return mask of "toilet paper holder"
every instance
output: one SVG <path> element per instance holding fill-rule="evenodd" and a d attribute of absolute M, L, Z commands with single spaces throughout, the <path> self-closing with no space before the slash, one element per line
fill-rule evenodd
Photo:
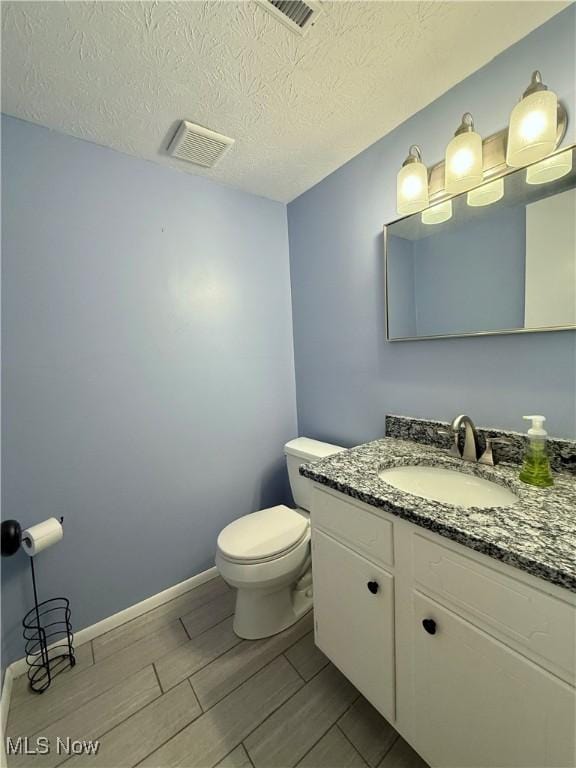
<path fill-rule="evenodd" d="M 43 693 L 50 685 L 55 676 L 66 669 L 75 666 L 76 661 L 74 651 L 70 604 L 66 597 L 57 597 L 39 602 L 34 562 L 35 556 L 30 556 L 30 562 L 34 601 L 34 607 L 26 613 L 22 622 L 25 645 L 25 656 L 28 667 L 27 675 L 30 689 L 37 693 Z M 22 527 L 17 520 L 8 520 L 1 523 L 1 552 L 3 556 L 12 556 L 20 549 L 22 542 Z M 58 522 L 63 523 L 63 516 Z"/>

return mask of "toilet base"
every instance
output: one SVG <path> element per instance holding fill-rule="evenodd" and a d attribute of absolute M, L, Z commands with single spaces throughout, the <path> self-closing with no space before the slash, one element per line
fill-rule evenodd
<path fill-rule="evenodd" d="M 292 586 L 284 587 L 278 590 L 254 589 L 238 589 L 233 625 L 233 629 L 236 635 L 242 638 L 251 640 L 260 639 L 274 635 L 286 629 L 296 622 L 312 608 L 313 603 L 312 588 L 304 584 L 301 588 L 296 589 Z"/>

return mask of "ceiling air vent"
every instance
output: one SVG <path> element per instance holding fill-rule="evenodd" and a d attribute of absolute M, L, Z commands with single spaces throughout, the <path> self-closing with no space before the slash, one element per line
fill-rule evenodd
<path fill-rule="evenodd" d="M 259 4 L 273 15 L 286 26 L 298 34 L 303 35 L 313 26 L 320 11 L 319 5 L 315 2 L 300 0 L 256 0 Z"/>
<path fill-rule="evenodd" d="M 205 167 L 213 167 L 217 162 L 230 148 L 235 140 L 187 121 L 182 121 L 169 147 L 169 155 Z"/>

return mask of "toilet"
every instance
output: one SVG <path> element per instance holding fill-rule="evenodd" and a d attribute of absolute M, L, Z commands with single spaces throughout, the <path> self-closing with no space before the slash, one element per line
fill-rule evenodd
<path fill-rule="evenodd" d="M 298 507 L 294 510 L 282 504 L 245 515 L 226 526 L 218 536 L 215 564 L 222 578 L 237 591 L 233 630 L 240 638 L 257 639 L 276 634 L 290 626 L 311 609 L 313 600 L 310 546 L 310 529 L 309 514 L 313 483 L 299 474 L 299 465 L 319 460 L 345 450 L 341 447 L 307 438 L 301 437 L 290 441 L 284 447 L 292 493 Z"/>

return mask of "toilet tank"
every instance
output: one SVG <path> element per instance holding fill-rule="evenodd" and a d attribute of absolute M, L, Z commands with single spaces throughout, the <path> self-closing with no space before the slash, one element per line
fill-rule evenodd
<path fill-rule="evenodd" d="M 304 437 L 300 437 L 290 441 L 285 445 L 284 450 L 286 457 L 291 490 L 296 504 L 299 508 L 310 511 L 312 490 L 312 481 L 299 474 L 299 468 L 301 464 L 314 462 L 345 450 L 345 448 Z"/>

